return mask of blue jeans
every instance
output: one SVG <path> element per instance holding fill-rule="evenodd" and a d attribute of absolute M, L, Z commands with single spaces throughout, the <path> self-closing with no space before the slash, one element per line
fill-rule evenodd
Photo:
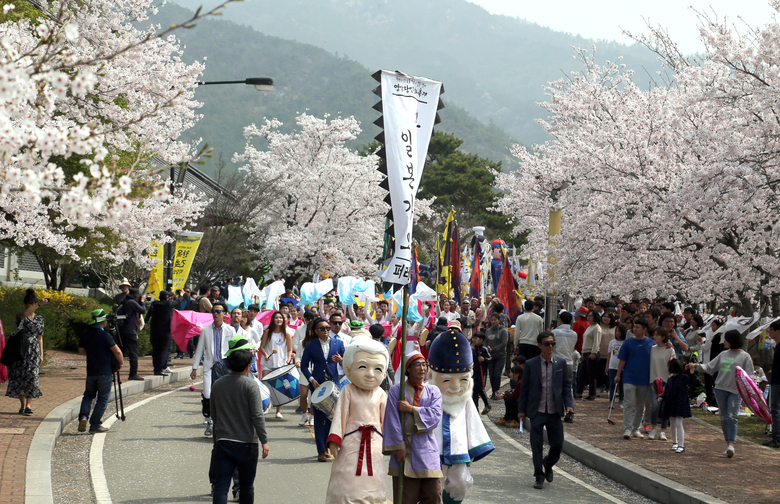
<path fill-rule="evenodd" d="M 609 369 L 608 381 L 609 385 L 609 400 L 612 401 L 616 386 L 614 380 L 617 374 L 617 369 Z M 622 402 L 624 398 L 623 381 L 622 378 L 617 386 L 618 392 L 618 400 Z"/>
<path fill-rule="evenodd" d="M 86 381 L 86 386 L 81 405 L 78 420 L 89 418 L 91 428 L 95 428 L 101 426 L 102 422 L 102 417 L 106 410 L 109 400 L 112 382 L 112 375 L 105 375 L 87 376 Z M 97 400 L 90 419 L 90 411 L 92 403 L 97 395 Z"/>
<path fill-rule="evenodd" d="M 714 391 L 718 404 L 722 430 L 727 443 L 733 443 L 736 441 L 738 426 L 738 414 L 741 403 L 740 395 L 716 388 Z"/>
<path fill-rule="evenodd" d="M 775 442 L 780 443 L 780 385 L 770 385 L 770 412 L 773 420 L 772 437 Z"/>
<path fill-rule="evenodd" d="M 216 442 L 214 448 L 214 489 L 213 504 L 226 504 L 234 469 L 238 469 L 239 479 L 239 503 L 244 504 L 250 504 L 254 502 L 254 482 L 256 474 L 259 452 L 259 445 L 255 443 L 244 443 L 222 440 Z"/>
<path fill-rule="evenodd" d="M 654 381 L 650 386 L 651 393 L 648 399 L 651 402 L 647 405 L 651 407 L 650 412 L 650 422 L 649 422 L 653 429 L 658 424 L 660 408 L 660 404 L 658 401 L 658 397 L 657 388 Z M 661 430 L 666 429 L 668 422 L 668 418 L 661 418 Z"/>

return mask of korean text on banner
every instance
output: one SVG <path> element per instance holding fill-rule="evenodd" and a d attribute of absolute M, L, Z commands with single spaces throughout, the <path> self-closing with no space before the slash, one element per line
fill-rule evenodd
<path fill-rule="evenodd" d="M 151 253 L 149 253 L 149 257 L 156 260 L 156 265 L 151 270 L 146 292 L 153 297 L 159 300 L 159 295 L 163 288 L 163 262 L 164 256 L 162 243 L 154 242 L 150 242 Z"/>
<path fill-rule="evenodd" d="M 410 76 L 402 73 L 381 70 L 381 90 L 388 182 L 391 200 L 395 241 L 393 255 L 381 275 L 383 282 L 399 285 L 406 285 L 410 283 L 412 257 L 412 232 L 415 201 L 435 120 L 442 83 L 425 78 Z"/>
<path fill-rule="evenodd" d="M 193 264 L 195 255 L 197 251 L 203 235 L 203 233 L 193 232 L 187 232 L 178 234 L 173 264 L 172 279 L 172 291 L 184 288 Z"/>

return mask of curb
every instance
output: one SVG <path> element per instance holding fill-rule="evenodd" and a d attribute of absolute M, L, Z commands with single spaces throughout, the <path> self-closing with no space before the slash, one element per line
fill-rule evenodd
<path fill-rule="evenodd" d="M 53 504 L 53 492 L 51 478 L 51 457 L 57 441 L 65 425 L 78 417 L 82 399 L 80 395 L 56 407 L 44 418 L 36 430 L 29 449 L 26 465 L 25 492 L 25 504 Z M 189 378 L 192 369 L 188 367 L 174 370 L 169 376 L 151 376 L 145 377 L 143 382 L 137 381 L 122 383 L 122 396 L 127 397 L 135 395 L 157 388 L 166 384 L 180 381 Z M 113 387 L 108 401 L 114 400 Z"/>
<path fill-rule="evenodd" d="M 593 469 L 603 474 L 609 478 L 652 500 L 666 504 L 727 504 L 726 502 L 657 474 L 625 460 L 612 455 L 571 435 L 564 435 L 563 452 L 584 465 Z"/>

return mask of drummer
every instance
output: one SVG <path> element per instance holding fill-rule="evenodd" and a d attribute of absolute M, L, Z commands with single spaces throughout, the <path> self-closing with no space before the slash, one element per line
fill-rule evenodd
<path fill-rule="evenodd" d="M 261 339 L 260 350 L 262 354 L 262 376 L 264 377 L 271 372 L 287 364 L 292 363 L 292 354 L 293 350 L 292 337 L 292 332 L 288 330 L 285 317 L 279 310 L 273 313 L 268 329 L 266 328 Z M 276 418 L 282 419 L 281 406 L 276 406 Z"/>
<path fill-rule="evenodd" d="M 309 382 L 312 392 L 322 383 L 326 381 L 332 381 L 336 382 L 339 378 L 338 368 L 345 351 L 345 347 L 341 340 L 330 337 L 330 324 L 324 318 L 317 318 L 312 323 L 317 339 L 308 343 L 304 350 L 300 369 Z M 330 431 L 331 423 L 326 414 L 315 407 L 313 411 L 315 438 L 319 462 L 327 462 L 326 443 Z M 310 372 L 310 365 L 314 367 Z"/>

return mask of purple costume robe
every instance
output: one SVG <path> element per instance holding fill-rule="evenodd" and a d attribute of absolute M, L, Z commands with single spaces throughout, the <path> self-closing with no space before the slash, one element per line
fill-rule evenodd
<path fill-rule="evenodd" d="M 442 397 L 438 387 L 425 385 L 420 396 L 420 407 L 414 407 L 413 413 L 406 413 L 406 435 L 402 436 L 401 423 L 398 407 L 400 384 L 395 384 L 390 389 L 385 411 L 384 425 L 383 454 L 394 455 L 396 450 L 405 448 L 408 454 L 404 466 L 404 475 L 413 478 L 442 478 L 440 454 L 434 431 L 442 420 Z M 399 465 L 395 455 L 390 457 L 388 475 L 399 476 Z M 414 389 L 406 381 L 406 400 L 413 405 Z"/>

